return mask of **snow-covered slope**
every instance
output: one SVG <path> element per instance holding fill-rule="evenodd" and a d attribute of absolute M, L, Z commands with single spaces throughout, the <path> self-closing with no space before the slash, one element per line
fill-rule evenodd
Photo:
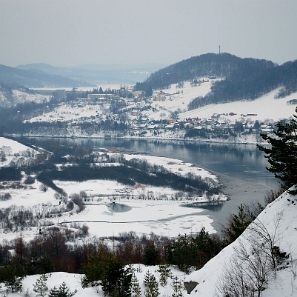
<path fill-rule="evenodd" d="M 198 283 L 195 289 L 192 291 L 191 296 L 206 296 L 210 297 L 215 296 L 224 296 L 218 291 L 218 286 L 222 281 L 226 275 L 226 271 L 232 267 L 231 262 L 238 258 L 238 250 L 243 246 L 249 253 L 249 257 L 254 257 L 255 254 L 251 252 L 250 247 L 255 244 L 255 240 L 261 244 L 260 252 L 263 260 L 265 255 L 265 244 L 257 237 L 260 231 L 270 235 L 272 244 L 279 247 L 281 252 L 286 252 L 290 256 L 284 259 L 283 263 L 278 265 L 277 271 L 269 271 L 267 275 L 268 283 L 263 285 L 266 287 L 261 296 L 266 297 L 293 296 L 297 296 L 297 236 L 297 197 L 291 195 L 286 192 L 277 199 L 266 207 L 265 209 L 249 227 L 235 242 L 228 246 L 215 257 L 211 260 L 201 269 L 186 277 L 186 281 L 194 281 Z M 269 270 L 269 262 L 266 267 Z M 239 261 L 240 266 L 243 262 Z M 244 274 L 247 275 L 247 270 Z"/>
<path fill-rule="evenodd" d="M 250 235 L 256 235 L 255 230 L 257 230 L 262 234 L 270 234 L 270 241 L 282 251 L 288 253 L 289 257 L 284 259 L 275 271 L 269 270 L 266 276 L 268 281 L 263 286 L 264 290 L 259 295 L 252 296 L 270 297 L 292 297 L 297 296 L 297 263 L 296 265 L 297 247 L 296 233 L 297 231 L 297 198 L 286 193 L 267 206 L 265 210 L 260 214 L 255 222 L 233 243 L 220 252 L 217 256 L 210 261 L 200 270 L 192 273 L 188 276 L 172 267 L 171 270 L 174 276 L 176 276 L 182 281 L 193 281 L 198 283 L 195 289 L 191 292 L 189 296 L 206 297 L 219 297 L 223 296 L 218 289 L 218 284 L 224 280 L 224 273 L 230 266 L 230 260 L 239 254 L 235 251 L 243 247 L 245 251 L 249 251 L 251 245 L 261 247 L 256 243 L 261 243 L 256 236 L 251 239 Z M 75 296 L 104 296 L 100 287 L 97 293 L 94 288 L 81 288 L 81 281 L 82 275 L 57 272 L 50 275 L 47 284 L 49 289 L 57 287 L 64 281 L 72 293 L 76 290 Z M 158 266 L 133 265 L 136 270 L 136 276 L 144 293 L 143 279 L 147 269 L 156 276 L 157 280 L 159 280 Z M 27 276 L 23 281 L 23 290 L 34 296 L 33 291 L 33 285 L 39 276 L 38 274 L 33 276 Z M 172 296 L 173 290 L 171 284 L 171 279 L 165 287 L 159 286 L 160 296 Z M 265 243 L 258 254 L 265 257 Z M 253 258 L 257 251 L 250 253 L 246 259 Z M 241 268 L 244 261 L 238 261 L 238 267 Z M 250 271 L 242 271 L 245 277 Z M 182 290 L 183 296 L 188 296 L 185 290 Z M 235 285 L 238 285 L 237 281 L 234 276 L 233 280 Z M 265 267 L 269 269 L 269 261 L 267 261 Z M 8 296 L 22 296 L 15 293 Z M 253 295 L 236 295 L 239 296 L 251 296 Z M 260 267 L 260 263 L 255 263 Z"/>
<path fill-rule="evenodd" d="M 49 95 L 45 95 L 30 93 L 25 92 L 27 91 L 16 90 L 12 90 L 10 95 L 8 96 L 6 92 L 0 91 L 0 106 L 3 107 L 7 108 L 23 103 L 30 103 L 28 102 L 41 103 L 47 102 L 51 99 Z"/>
<path fill-rule="evenodd" d="M 55 286 L 57 289 L 64 281 L 70 292 L 76 292 L 74 296 L 77 297 L 91 297 L 106 296 L 103 292 L 100 287 L 92 287 L 82 288 L 81 282 L 83 275 L 79 274 L 73 274 L 61 272 L 57 272 L 55 273 L 47 274 L 48 279 L 46 283 L 49 291 Z M 137 264 L 132 266 L 135 270 L 135 276 L 136 276 L 144 296 L 145 287 L 143 283 L 145 274 L 148 271 L 156 276 L 157 281 L 159 281 L 160 274 L 157 271 L 159 266 L 145 266 L 141 264 L 139 265 Z M 37 296 L 37 294 L 33 292 L 34 285 L 39 277 L 41 275 L 31 275 L 33 276 L 28 276 L 22 281 L 23 289 L 23 293 L 28 293 L 28 296 Z M 173 291 L 172 284 L 172 279 L 168 279 L 167 285 L 163 286 L 159 286 L 159 290 L 160 296 L 172 296 Z M 186 274 L 172 267 L 171 270 L 173 277 L 177 277 L 182 282 Z M 15 293 L 11 293 L 7 296 L 13 297 L 24 296 L 23 294 Z M 186 296 L 186 290 L 182 289 L 183 296 Z"/>
<path fill-rule="evenodd" d="M 20 153 L 29 149 L 30 148 L 14 140 L 9 139 L 4 137 L 0 137 L 0 148 L 7 148 L 7 149 L 11 155 L 13 155 L 17 153 L 20 154 Z"/>
<path fill-rule="evenodd" d="M 140 103 L 131 102 L 127 102 L 127 109 L 130 120 L 138 118 L 140 114 L 135 117 L 130 111 L 141 110 L 141 114 L 142 118 L 146 118 L 150 121 L 155 120 L 171 120 L 174 113 L 178 113 L 178 120 L 184 120 L 190 118 L 208 119 L 214 114 L 224 114 L 224 118 L 232 122 L 243 118 L 247 120 L 264 122 L 266 119 L 276 123 L 281 119 L 291 117 L 295 110 L 296 105 L 288 104 L 288 101 L 297 98 L 297 93 L 293 93 L 284 98 L 274 99 L 280 90 L 278 88 L 254 100 L 238 101 L 222 104 L 215 104 L 207 105 L 197 109 L 192 110 L 188 110 L 188 105 L 193 99 L 204 96 L 211 91 L 211 86 L 217 79 L 211 80 L 207 78 L 203 78 L 201 84 L 193 86 L 190 82 L 184 82 L 183 87 L 178 87 L 172 84 L 168 89 L 160 90 L 155 90 L 151 100 L 146 103 L 146 108 L 143 109 L 144 101 Z M 70 122 L 85 121 L 92 118 L 100 120 L 105 118 L 108 113 L 109 104 L 99 106 L 92 103 L 85 99 L 75 103 L 63 102 L 53 110 L 27 120 L 30 122 L 54 122 L 58 121 L 65 122 Z M 117 87 L 111 84 L 112 89 Z"/>
<path fill-rule="evenodd" d="M 245 117 L 249 117 L 253 120 L 265 121 L 266 119 L 270 119 L 276 121 L 282 119 L 291 117 L 294 112 L 296 105 L 288 104 L 288 101 L 297 98 L 297 93 L 293 93 L 284 98 L 274 99 L 275 96 L 278 92 L 278 88 L 254 100 L 239 101 L 222 104 L 210 105 L 205 106 L 201 108 L 186 112 L 181 115 L 182 118 L 195 117 L 203 118 L 207 118 L 211 117 L 214 113 L 220 114 L 224 113 L 227 114 L 232 113 L 236 115 L 228 115 L 227 117 L 231 120 L 238 119 L 244 115 Z"/>
<path fill-rule="evenodd" d="M 12 162 L 16 163 L 20 161 L 20 162 L 24 162 L 27 161 L 37 155 L 38 151 L 28 147 L 18 142 L 4 137 L 0 137 L 0 157 L 1 155 L 0 163 L 0 167 L 9 165 Z"/>
<path fill-rule="evenodd" d="M 148 111 L 146 115 L 151 119 L 162 119 L 161 114 L 164 118 L 169 114 L 175 111 L 179 110 L 179 119 L 196 118 L 205 119 L 209 118 L 214 114 L 226 114 L 226 118 L 232 121 L 239 120 L 242 116 L 249 117 L 253 120 L 265 121 L 267 119 L 278 121 L 281 119 L 291 117 L 294 112 L 296 106 L 287 103 L 289 101 L 297 98 L 297 93 L 293 93 L 284 98 L 275 99 L 275 97 L 278 93 L 280 89 L 276 89 L 254 100 L 238 101 L 228 103 L 214 104 L 207 105 L 193 110 L 188 111 L 188 104 L 195 98 L 206 95 L 211 89 L 211 85 L 217 80 L 210 80 L 206 79 L 199 86 L 191 86 L 190 82 L 185 82 L 182 88 L 178 88 L 174 85 L 171 85 L 169 89 L 164 90 L 165 96 L 165 101 L 155 101 L 151 104 L 155 111 Z"/>

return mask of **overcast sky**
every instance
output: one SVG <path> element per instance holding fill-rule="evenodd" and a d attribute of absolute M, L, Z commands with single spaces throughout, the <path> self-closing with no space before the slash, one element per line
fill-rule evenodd
<path fill-rule="evenodd" d="M 46 63 L 56 66 L 74 66 L 82 64 L 135 64 L 158 63 L 169 65 L 191 57 L 211 52 L 218 53 L 220 44 L 221 52 L 227 52 L 237 56 L 268 59 L 279 64 L 297 59 L 297 0 L 288 1 L 284 0 L 173 0 L 0 0 L 0 63 L 9 66 L 32 63 Z"/>

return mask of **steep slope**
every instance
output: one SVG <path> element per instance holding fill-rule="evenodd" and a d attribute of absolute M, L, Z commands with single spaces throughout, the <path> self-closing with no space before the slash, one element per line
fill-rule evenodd
<path fill-rule="evenodd" d="M 229 289 L 232 285 L 240 287 L 240 276 L 242 281 L 248 279 L 246 288 L 251 288 L 253 282 L 262 281 L 260 295 L 254 296 L 272 297 L 287 296 L 297 296 L 297 251 L 296 231 L 297 229 L 297 197 L 292 196 L 285 192 L 277 199 L 266 207 L 265 209 L 240 237 L 233 243 L 220 252 L 217 256 L 210 261 L 201 269 L 193 273 L 186 278 L 186 281 L 194 281 L 198 283 L 194 290 L 189 294 L 192 296 L 224 296 L 221 291 L 225 283 Z M 274 270 L 272 264 L 273 256 L 277 263 Z M 272 247 L 279 247 L 279 251 L 287 254 L 277 254 L 278 248 Z M 236 296 L 253 296 L 245 292 L 245 294 Z"/>

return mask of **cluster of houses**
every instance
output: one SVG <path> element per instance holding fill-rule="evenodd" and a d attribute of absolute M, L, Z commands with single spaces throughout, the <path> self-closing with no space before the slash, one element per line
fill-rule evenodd
<path fill-rule="evenodd" d="M 178 112 L 164 112 L 162 119 L 155 119 L 154 113 L 158 112 L 152 103 L 158 101 L 164 101 L 168 95 L 163 91 L 155 92 L 151 98 L 145 98 L 143 91 L 135 91 L 131 88 L 122 87 L 118 90 L 110 90 L 112 92 L 88 93 L 86 97 L 79 98 L 81 94 L 77 94 L 76 100 L 72 101 L 71 105 L 76 114 L 76 118 L 69 121 L 69 125 L 77 125 L 89 123 L 96 124 L 108 120 L 112 122 L 122 123 L 124 128 L 120 135 L 135 136 L 141 136 L 145 137 L 149 136 L 166 135 L 170 134 L 170 137 L 183 137 L 186 135 L 193 137 L 201 135 L 208 137 L 226 137 L 240 135 L 270 133 L 274 130 L 275 123 L 267 120 L 265 123 L 257 121 L 257 113 L 241 114 L 240 116 L 233 112 L 219 114 L 215 113 L 208 118 L 204 118 L 192 117 L 181 119 Z M 74 113 L 69 109 L 64 109 L 63 113 Z M 65 122 L 67 117 L 66 114 L 64 116 Z M 86 116 L 82 115 L 85 111 Z"/>
<path fill-rule="evenodd" d="M 214 137 L 242 135 L 253 134 L 258 135 L 261 133 L 271 133 L 274 129 L 274 123 L 262 123 L 243 116 L 239 120 L 231 121 L 225 117 L 225 114 L 217 115 L 219 114 L 214 114 L 211 118 L 207 119 L 197 118 L 189 118 L 181 120 L 176 119 L 156 120 L 150 120 L 147 118 L 141 118 L 141 120 L 134 120 L 131 126 L 133 135 L 141 136 L 158 135 L 169 133 L 172 135 L 187 135 L 187 131 L 196 131 L 198 132 L 191 135 L 203 135 L 198 133 L 199 130 L 209 137 Z"/>
<path fill-rule="evenodd" d="M 219 114 L 215 113 L 209 118 L 193 118 L 179 119 L 177 114 L 176 118 L 170 118 L 172 117 L 157 120 L 151 119 L 147 116 L 145 111 L 154 108 L 150 105 L 152 101 L 165 101 L 167 95 L 164 91 L 160 91 L 148 100 L 144 100 L 144 94 L 139 91 L 135 95 L 131 89 L 133 95 L 129 98 L 125 98 L 125 102 L 126 106 L 117 114 L 104 114 L 103 119 L 107 118 L 116 121 L 121 121 L 121 113 L 125 113 L 125 123 L 131 128 L 125 133 L 129 133 L 133 136 L 141 136 L 145 137 L 150 135 L 154 136 L 168 133 L 181 135 L 190 130 L 203 130 L 209 135 L 225 136 L 232 135 L 239 135 L 269 133 L 273 132 L 275 124 L 273 121 L 260 122 L 254 119 L 258 116 L 256 113 L 241 114 L 240 116 L 233 112 Z M 119 95 L 109 94 L 104 94 L 100 95 L 96 94 L 89 94 L 87 98 L 92 99 L 97 98 L 104 105 L 109 105 L 112 100 L 123 100 Z M 106 106 L 106 110 L 108 110 L 108 106 Z"/>

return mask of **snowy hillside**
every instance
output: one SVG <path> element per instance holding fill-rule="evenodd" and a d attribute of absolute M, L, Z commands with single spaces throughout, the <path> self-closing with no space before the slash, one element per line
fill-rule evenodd
<path fill-rule="evenodd" d="M 296 259 L 297 253 L 296 228 L 297 230 L 297 214 L 296 210 L 297 204 L 297 198 L 285 193 L 277 199 L 266 207 L 266 208 L 242 235 L 233 243 L 227 247 L 211 260 L 201 269 L 192 273 L 188 276 L 172 267 L 171 268 L 172 275 L 182 282 L 197 282 L 197 285 L 189 296 L 206 297 L 221 297 L 225 296 L 218 289 L 223 287 L 224 281 L 229 280 L 228 287 L 237 286 L 241 287 L 238 277 L 245 281 L 248 280 L 250 284 L 244 290 L 253 287 L 250 285 L 260 283 L 260 293 L 258 296 L 256 291 L 250 295 L 246 292 L 239 296 L 284 297 L 297 296 L 297 263 Z M 100 287 L 94 288 L 82 288 L 81 283 L 82 275 L 56 272 L 48 275 L 47 285 L 49 290 L 54 286 L 58 287 L 64 281 L 71 292 L 76 292 L 74 296 L 104 296 Z M 133 265 L 137 279 L 143 293 L 145 289 L 143 282 L 145 273 L 149 270 L 156 278 L 159 282 L 160 275 L 157 271 L 159 266 Z M 24 292 L 36 295 L 33 291 L 33 286 L 40 275 L 28 276 L 22 281 Z M 160 296 L 172 296 L 173 292 L 172 279 L 168 279 L 168 284 L 164 286 L 159 285 Z M 277 263 L 275 270 L 271 265 L 272 260 L 270 252 L 270 243 L 274 247 L 278 247 L 284 255 L 279 257 L 276 253 L 274 257 Z M 187 296 L 186 290 L 182 288 L 180 296 Z M 9 295 L 13 297 L 24 295 L 14 293 Z M 254 277 L 259 277 L 253 284 Z"/>
<path fill-rule="evenodd" d="M 100 286 L 94 287 L 82 288 L 81 282 L 83 275 L 79 274 L 72 274 L 60 272 L 55 272 L 57 273 L 47 274 L 48 278 L 46 283 L 49 291 L 54 287 L 59 287 L 64 281 L 67 286 L 71 292 L 77 292 L 73 295 L 76 297 L 101 297 L 106 296 L 101 289 Z M 145 266 L 141 264 L 139 265 L 136 264 L 132 266 L 135 271 L 134 272 L 140 286 L 143 296 L 144 296 L 145 287 L 143 283 L 146 272 L 148 271 L 155 276 L 158 282 L 160 278 L 160 274 L 156 271 L 158 270 L 158 266 Z M 172 267 L 171 268 L 172 278 L 168 278 L 168 283 L 164 286 L 159 285 L 159 290 L 160 296 L 172 296 L 174 291 L 172 286 L 174 277 L 182 283 L 185 278 L 185 273 L 182 272 Z M 31 275 L 33 276 L 28 276 L 22 281 L 24 293 L 28 293 L 32 296 L 37 296 L 37 294 L 33 292 L 34 285 L 36 281 L 41 275 Z M 11 293 L 7 296 L 12 297 L 24 296 L 23 294 L 15 293 Z M 181 289 L 183 296 L 187 295 L 186 289 Z"/>
<path fill-rule="evenodd" d="M 221 104 L 213 104 L 189 111 L 188 108 L 188 104 L 195 98 L 204 96 L 211 91 L 211 85 L 219 79 L 213 79 L 203 78 L 201 84 L 193 87 L 189 82 L 185 82 L 182 87 L 177 88 L 177 85 L 171 85 L 169 89 L 163 90 L 164 94 L 163 96 L 164 100 L 158 101 L 153 101 L 152 106 L 160 112 L 147 112 L 146 115 L 151 119 L 158 119 L 162 118 L 160 115 L 163 111 L 163 119 L 166 112 L 170 114 L 178 110 L 179 112 L 179 119 L 182 120 L 189 118 L 194 118 L 207 119 L 216 114 L 224 114 L 224 118 L 225 118 L 231 121 L 239 120 L 241 118 L 249 118 L 255 121 L 255 120 L 264 121 L 268 119 L 275 121 L 279 121 L 281 119 L 291 117 L 294 112 L 295 106 L 287 103 L 289 101 L 297 98 L 297 93 L 294 93 L 284 98 L 275 99 L 275 95 L 279 92 L 278 88 L 254 100 L 239 101 Z M 158 94 L 159 90 L 155 92 Z"/>
<path fill-rule="evenodd" d="M 295 110 L 295 105 L 288 104 L 288 101 L 297 98 L 297 93 L 294 93 L 284 98 L 274 99 L 275 95 L 278 93 L 278 89 L 277 89 L 254 100 L 240 101 L 222 104 L 212 105 L 205 106 L 201 108 L 183 113 L 180 118 L 195 117 L 204 118 L 208 118 L 215 114 L 226 114 L 226 118 L 230 120 L 237 120 L 243 117 L 248 118 L 248 117 L 254 120 L 262 121 L 269 120 L 278 121 L 282 119 L 287 119 L 291 117 Z M 234 113 L 234 115 L 230 115 L 230 113 Z"/>
<path fill-rule="evenodd" d="M 30 93 L 25 92 L 27 91 L 17 90 L 12 90 L 10 94 L 8 96 L 7 92 L 0 90 L 0 106 L 5 108 L 14 106 L 18 104 L 31 103 L 29 102 L 40 103 L 44 103 L 49 101 L 50 97 L 51 96 L 38 94 Z"/>
<path fill-rule="evenodd" d="M 142 117 L 146 117 L 150 120 L 160 120 L 171 119 L 173 112 L 178 112 L 178 119 L 183 120 L 189 118 L 203 118 L 208 119 L 214 114 L 225 114 L 224 118 L 228 119 L 232 121 L 238 120 L 243 117 L 261 121 L 269 120 L 276 121 L 285 118 L 291 117 L 294 112 L 295 106 L 287 103 L 288 101 L 297 98 L 297 93 L 294 93 L 284 98 L 274 99 L 279 90 L 277 89 L 254 100 L 242 101 L 213 105 L 209 105 L 190 111 L 188 109 L 188 104 L 194 99 L 201 96 L 204 96 L 211 91 L 211 86 L 217 79 L 202 78 L 202 84 L 194 86 L 189 82 L 185 82 L 182 88 L 172 84 L 167 90 L 155 90 L 150 104 L 151 108 L 142 112 Z M 100 106 L 96 106 L 85 101 L 82 107 L 82 102 L 75 104 L 62 103 L 53 111 L 49 112 L 37 117 L 31 118 L 29 122 L 39 122 L 46 121 L 50 122 L 59 121 L 75 121 L 88 118 L 102 116 L 106 113 L 106 108 Z M 139 109 L 139 104 L 129 102 L 128 105 L 130 109 Z M 120 87 L 115 85 L 110 85 L 111 88 L 115 88 Z M 103 86 L 108 88 L 108 85 Z M 228 113 L 234 113 L 231 115 Z"/>
<path fill-rule="evenodd" d="M 297 97 L 297 93 L 293 93 L 284 98 L 274 99 L 280 89 L 277 89 L 254 100 L 239 101 L 222 104 L 213 104 L 192 110 L 188 110 L 189 103 L 195 98 L 204 96 L 210 92 L 212 84 L 219 79 L 201 78 L 200 84 L 194 85 L 189 82 L 184 82 L 181 86 L 173 85 L 166 89 L 162 90 L 155 90 L 151 98 L 146 100 L 138 101 L 121 99 L 126 101 L 126 106 L 115 115 L 110 110 L 111 104 L 107 101 L 104 103 L 97 104 L 85 98 L 81 98 L 76 101 L 70 102 L 62 102 L 51 110 L 45 110 L 43 114 L 27 120 L 25 122 L 45 122 L 52 123 L 61 122 L 68 123 L 68 132 L 71 135 L 83 136 L 76 126 L 82 124 L 99 124 L 107 119 L 112 119 L 113 121 L 120 122 L 120 113 L 124 114 L 126 118 L 125 124 L 130 125 L 137 135 L 144 131 L 147 137 L 154 136 L 150 133 L 157 129 L 158 135 L 154 134 L 155 137 L 170 138 L 183 138 L 185 131 L 182 129 L 173 131 L 173 124 L 162 127 L 153 122 L 162 121 L 169 122 L 176 118 L 176 123 L 183 122 L 184 128 L 193 126 L 193 120 L 198 124 L 197 118 L 200 123 L 211 118 L 216 119 L 216 125 L 229 125 L 238 121 L 249 127 L 253 127 L 256 121 L 267 124 L 276 122 L 282 119 L 287 119 L 291 117 L 295 110 L 295 105 L 288 102 L 294 102 Z M 104 130 L 93 135 L 95 137 L 104 135 Z M 90 137 L 94 131 L 87 133 Z M 113 84 L 111 87 L 116 88 Z"/>
<path fill-rule="evenodd" d="M 251 267 L 243 267 L 244 262 L 248 262 L 247 258 L 243 261 L 243 254 L 238 252 L 243 246 L 251 259 L 252 257 L 260 276 L 261 270 L 264 266 L 267 271 L 265 275 L 266 280 L 263 284 L 263 291 L 261 296 L 266 297 L 293 296 L 297 296 L 297 242 L 296 238 L 297 226 L 297 197 L 285 193 L 269 205 L 237 240 L 220 252 L 217 256 L 212 259 L 201 269 L 186 277 L 186 281 L 196 281 L 198 284 L 191 294 L 191 296 L 206 296 L 210 297 L 215 296 L 224 296 L 219 292 L 218 287 L 226 275 L 226 270 L 230 272 L 230 267 L 235 274 L 231 274 L 234 281 L 237 281 L 235 275 L 239 275 L 234 266 L 237 260 L 237 268 L 241 266 L 244 278 L 252 274 L 254 278 L 256 277 L 251 271 Z M 279 246 L 281 252 L 287 253 L 290 257 L 281 259 L 275 270 L 270 265 L 271 258 L 267 257 L 270 252 L 268 245 Z M 255 245 L 259 247 L 259 251 L 251 250 Z M 265 234 L 266 240 L 263 240 Z M 259 260 L 260 258 L 262 267 Z"/>
<path fill-rule="evenodd" d="M 38 153 L 38 151 L 28 147 L 16 141 L 2 137 L 0 137 L 0 167 L 9 165 L 11 162 L 16 164 L 19 162 L 23 162 L 21 163 L 33 161 L 34 156 L 35 158 Z"/>

